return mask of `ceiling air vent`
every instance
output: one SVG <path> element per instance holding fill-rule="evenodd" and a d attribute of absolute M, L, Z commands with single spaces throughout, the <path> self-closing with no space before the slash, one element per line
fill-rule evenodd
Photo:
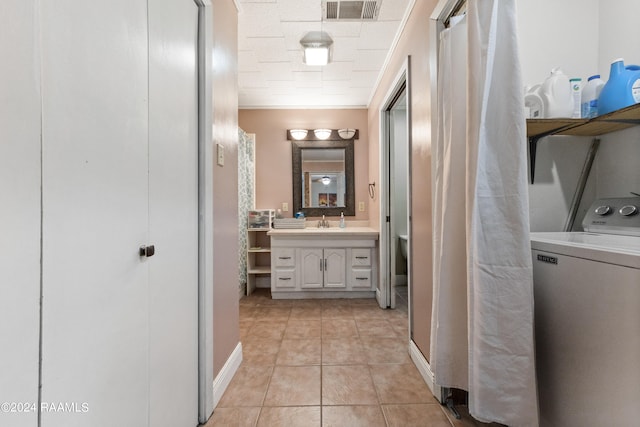
<path fill-rule="evenodd" d="M 382 0 L 358 1 L 336 0 L 338 1 L 323 0 L 323 21 L 373 21 L 377 20 Z"/>

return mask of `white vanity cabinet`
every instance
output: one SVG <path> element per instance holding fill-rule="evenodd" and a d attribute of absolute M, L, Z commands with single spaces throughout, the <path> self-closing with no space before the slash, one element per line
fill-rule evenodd
<path fill-rule="evenodd" d="M 299 298 L 375 298 L 377 275 L 376 251 L 378 232 L 367 227 L 348 227 L 344 229 L 335 228 L 325 229 L 307 228 L 303 230 L 275 229 L 268 232 L 271 239 L 271 291 L 273 299 Z"/>

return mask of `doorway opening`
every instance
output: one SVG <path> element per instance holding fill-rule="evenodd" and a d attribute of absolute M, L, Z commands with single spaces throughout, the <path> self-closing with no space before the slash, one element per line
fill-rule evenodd
<path fill-rule="evenodd" d="M 410 122 L 409 57 L 404 65 L 387 96 L 381 112 L 381 133 L 382 137 L 381 150 L 381 216 L 383 223 L 381 228 L 380 245 L 380 284 L 377 296 L 381 307 L 405 310 L 410 314 L 411 229 L 410 218 L 411 207 L 410 188 L 411 165 L 410 158 Z"/>

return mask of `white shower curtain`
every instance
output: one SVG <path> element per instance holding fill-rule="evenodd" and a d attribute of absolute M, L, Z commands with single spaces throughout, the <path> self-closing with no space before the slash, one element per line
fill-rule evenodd
<path fill-rule="evenodd" d="M 529 231 L 525 127 L 521 77 L 517 45 L 515 0 L 468 0 L 467 17 L 443 33 L 439 57 L 438 98 L 438 137 L 434 151 L 435 164 L 434 285 L 431 355 L 430 363 L 438 385 L 469 390 L 469 410 L 474 417 L 485 422 L 494 421 L 513 426 L 538 426 L 538 412 L 535 373 L 533 322 L 533 289 Z"/>

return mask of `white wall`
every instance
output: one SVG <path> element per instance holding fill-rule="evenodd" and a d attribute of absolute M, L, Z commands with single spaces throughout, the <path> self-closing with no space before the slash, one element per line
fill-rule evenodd
<path fill-rule="evenodd" d="M 392 238 L 399 234 L 407 234 L 407 205 L 408 183 L 407 179 L 408 163 L 407 130 L 407 116 L 406 109 L 394 109 L 391 113 L 391 117 L 393 137 L 393 160 L 394 164 L 393 169 L 394 176 L 391 177 L 392 183 L 392 192 L 391 194 L 393 206 L 392 210 L 393 222 Z"/>
<path fill-rule="evenodd" d="M 638 25 L 638 14 L 640 10 L 640 3 L 636 0 L 599 0 L 599 9 L 600 26 L 599 35 L 599 69 L 603 79 L 608 79 L 610 63 L 616 58 L 623 57 L 627 64 L 640 64 L 640 48 L 638 43 L 640 39 L 640 25 Z"/>
<path fill-rule="evenodd" d="M 560 67 L 569 77 L 582 77 L 584 81 L 589 76 L 599 72 L 604 80 L 608 79 L 610 61 L 618 57 L 624 57 L 627 64 L 640 63 L 640 51 L 636 42 L 640 37 L 640 28 L 633 22 L 640 9 L 640 4 L 633 0 L 571 0 L 558 2 L 553 0 L 519 0 L 518 5 L 519 40 L 524 84 L 531 85 L 542 82 L 553 67 Z M 530 198 L 531 231 L 561 231 L 565 223 L 576 186 L 592 137 L 549 137 L 540 140 L 536 162 L 535 184 L 529 186 Z M 634 128 L 601 137 L 601 145 L 576 220 L 578 227 L 585 211 L 594 199 L 600 197 L 626 196 L 640 188 L 640 174 L 638 164 L 640 157 L 640 146 L 637 142 L 638 130 Z"/>
<path fill-rule="evenodd" d="M 542 82 L 549 74 L 552 68 L 559 67 L 570 77 L 581 77 L 585 79 L 597 71 L 598 61 L 598 41 L 599 37 L 598 10 L 599 0 L 520 0 L 517 2 L 520 51 L 524 85 L 531 85 Z"/>

